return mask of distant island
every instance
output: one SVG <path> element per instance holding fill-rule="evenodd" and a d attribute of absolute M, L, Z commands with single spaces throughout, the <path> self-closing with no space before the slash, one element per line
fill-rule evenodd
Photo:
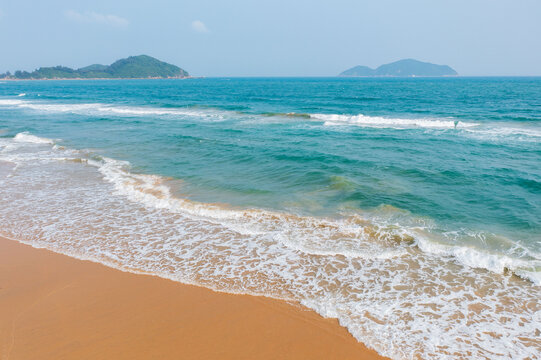
<path fill-rule="evenodd" d="M 356 66 L 339 74 L 339 76 L 350 77 L 407 77 L 424 76 L 428 77 L 447 76 L 455 76 L 459 74 L 456 71 L 447 65 L 438 65 L 411 59 L 404 59 L 391 63 L 382 65 L 375 69 L 370 68 L 366 66 Z"/>
<path fill-rule="evenodd" d="M 14 80 L 65 79 L 124 79 L 147 78 L 185 78 L 189 77 L 188 72 L 174 65 L 167 63 L 146 55 L 139 55 L 118 60 L 110 65 L 106 65 L 96 64 L 77 69 L 62 66 L 48 67 L 42 67 L 32 72 L 23 71 L 17 70 L 13 75 L 9 72 L 0 75 L 0 79 L 7 80 Z"/>

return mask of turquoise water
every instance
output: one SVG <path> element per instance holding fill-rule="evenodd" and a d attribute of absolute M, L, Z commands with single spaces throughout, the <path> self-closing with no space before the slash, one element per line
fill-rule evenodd
<path fill-rule="evenodd" d="M 17 171 L 33 171 L 16 181 L 7 164 L 5 192 L 18 186 L 33 197 L 26 202 L 12 198 L 5 206 L 31 217 L 38 216 L 31 199 L 64 191 L 77 175 L 99 167 L 83 179 L 100 176 L 116 188 L 81 187 L 75 196 L 101 194 L 117 208 L 123 197 L 152 209 L 193 216 L 241 235 L 232 249 L 265 253 L 287 257 L 286 251 L 273 248 L 279 243 L 304 261 L 346 261 L 353 267 L 357 258 L 376 258 L 392 267 L 401 261 L 421 267 L 412 274 L 419 279 L 435 270 L 430 281 L 447 281 L 438 266 L 462 279 L 485 279 L 484 289 L 496 287 L 522 305 L 538 299 L 541 275 L 541 78 L 344 79 L 338 78 L 220 78 L 216 79 L 0 82 L 0 135 L 4 141 L 3 162 L 16 164 Z M 341 284 L 326 290 L 310 283 L 318 276 L 305 278 L 306 291 L 297 294 L 290 276 L 298 271 L 283 264 L 249 261 L 252 270 L 273 280 L 262 284 L 233 270 L 242 260 L 229 261 L 208 257 L 215 252 L 203 247 L 198 255 L 201 262 L 187 265 L 183 252 L 166 258 L 171 262 L 166 269 L 142 250 L 148 247 L 144 236 L 130 252 L 104 253 L 114 240 L 103 240 L 86 248 L 60 236 L 66 223 L 44 234 L 37 223 L 23 230 L 18 222 L 4 214 L 4 235 L 28 242 L 47 237 L 47 243 L 40 245 L 77 256 L 84 256 L 116 266 L 159 273 L 164 276 L 225 291 L 254 293 L 299 300 L 325 315 L 337 317 L 360 340 L 392 358 L 445 357 L 445 351 L 418 345 L 399 351 L 399 344 L 381 343 L 370 337 L 378 331 L 351 311 L 363 301 L 361 294 L 334 308 L 324 302 Z M 168 242 L 179 231 L 174 219 L 161 212 L 144 232 L 160 222 L 164 234 L 153 254 L 187 243 Z M 522 333 L 514 333 L 503 325 L 493 331 L 513 338 L 539 333 L 539 307 L 533 304 Z M 491 354 L 491 358 L 538 354 L 540 343 L 535 341 Z M 228 273 L 233 284 L 216 284 L 217 275 L 185 275 L 206 270 L 205 263 Z M 55 203 L 78 222 L 93 205 L 70 212 L 72 198 L 65 196 Z M 53 187 L 29 190 L 41 175 L 54 169 L 48 176 L 66 176 Z M 76 170 L 82 164 L 55 164 L 59 151 L 78 151 L 60 156 L 89 161 L 84 170 Z M 130 228 L 125 221 L 108 230 L 134 236 L 137 222 Z M 350 286 L 369 283 L 368 269 L 363 280 L 351 278 Z M 435 321 L 431 331 L 448 332 L 441 321 Z M 479 340 L 488 352 L 498 340 Z M 465 347 L 458 350 L 471 352 L 473 358 L 488 355 Z M 265 246 L 243 239 L 247 236 L 268 241 Z M 351 275 L 324 275 L 339 282 Z M 184 229 L 183 241 L 190 237 L 190 230 Z M 198 235 L 207 246 L 212 239 Z M 414 323 L 408 323 L 408 330 L 415 334 Z M 472 292 L 480 291 L 468 280 Z M 514 295 L 507 286 L 521 290 Z M 120 197 L 112 201 L 105 193 Z M 363 266 L 354 274 L 361 277 Z M 284 216 L 278 223 L 271 219 Z"/>
<path fill-rule="evenodd" d="M 126 81 L 3 83 L 0 95 L 7 98 L 24 93 L 22 106 L 1 108 L 1 125 L 7 137 L 26 131 L 39 136 L 63 139 L 58 143 L 76 148 L 91 148 L 104 155 L 130 161 L 137 172 L 164 175 L 184 180 L 183 195 L 195 200 L 292 211 L 303 214 L 336 215 L 343 212 L 389 205 L 437 220 L 442 228 L 449 230 L 487 231 L 503 235 L 532 251 L 541 251 L 541 79 L 485 79 L 474 79 L 355 80 L 345 79 L 204 79 L 180 81 Z M 329 121 L 278 114 L 339 114 L 345 118 Z M 364 124 L 353 117 L 361 114 L 375 123 Z M 401 127 L 400 120 L 413 121 Z M 437 121 L 451 124 L 433 125 Z"/>

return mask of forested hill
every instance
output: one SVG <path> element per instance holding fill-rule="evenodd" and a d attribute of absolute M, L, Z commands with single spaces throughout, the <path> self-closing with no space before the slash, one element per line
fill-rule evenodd
<path fill-rule="evenodd" d="M 167 63 L 146 55 L 140 55 L 121 59 L 108 66 L 104 65 L 96 64 L 77 69 L 62 66 L 48 67 L 42 67 L 32 72 L 22 71 L 17 71 L 13 74 L 9 73 L 0 74 L 0 78 L 5 79 L 84 79 L 119 78 L 123 79 L 138 78 L 184 78 L 189 77 L 188 72 L 174 65 Z"/>

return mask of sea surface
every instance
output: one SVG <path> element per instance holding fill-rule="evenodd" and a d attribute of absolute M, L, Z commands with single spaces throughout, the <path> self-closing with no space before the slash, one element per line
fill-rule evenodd
<path fill-rule="evenodd" d="M 413 78 L 409 79 L 287 78 L 213 78 L 174 80 L 0 81 L 0 235 L 26 243 L 126 270 L 156 275 L 225 292 L 251 294 L 298 301 L 327 317 L 336 317 L 358 340 L 392 359 L 540 359 L 541 347 L 541 78 Z"/>

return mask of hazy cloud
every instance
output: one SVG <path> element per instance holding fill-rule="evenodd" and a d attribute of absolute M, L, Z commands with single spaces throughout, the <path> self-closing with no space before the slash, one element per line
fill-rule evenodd
<path fill-rule="evenodd" d="M 120 27 L 124 27 L 128 26 L 129 22 L 128 20 L 122 17 L 110 14 L 102 14 L 92 11 L 82 13 L 72 10 L 66 10 L 65 15 L 68 19 L 76 22 L 85 23 L 97 23 L 115 26 Z"/>
<path fill-rule="evenodd" d="M 193 22 L 192 20 L 191 26 L 194 31 L 201 33 L 209 33 L 210 31 L 207 27 L 202 21 L 198 20 L 194 20 Z"/>

